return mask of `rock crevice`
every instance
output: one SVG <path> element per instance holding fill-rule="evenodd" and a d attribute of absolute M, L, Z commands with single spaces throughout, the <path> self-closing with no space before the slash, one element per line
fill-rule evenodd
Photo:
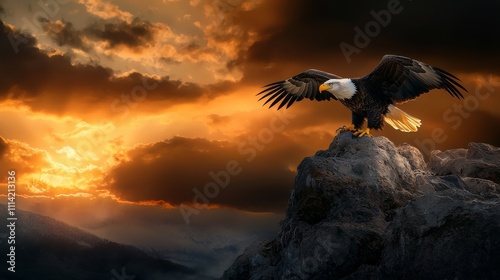
<path fill-rule="evenodd" d="M 298 167 L 298 171 L 281 229 L 274 240 L 252 243 L 223 275 L 222 279 L 500 279 L 500 149 L 487 144 L 470 143 L 469 148 L 445 151 L 433 151 L 427 165 L 418 149 L 407 144 L 397 147 L 385 137 L 370 137 L 352 138 L 352 133 L 346 132 L 338 135 L 327 149 L 303 160 Z"/>

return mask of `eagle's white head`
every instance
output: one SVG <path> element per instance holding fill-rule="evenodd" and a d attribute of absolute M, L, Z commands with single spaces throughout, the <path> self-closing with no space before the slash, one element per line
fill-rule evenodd
<path fill-rule="evenodd" d="M 331 79 L 320 85 L 319 90 L 320 92 L 325 91 L 327 91 L 333 94 L 338 100 L 347 99 L 353 98 L 351 97 L 356 94 L 356 88 L 355 84 L 350 80 L 352 79 L 344 78 L 342 79 Z"/>

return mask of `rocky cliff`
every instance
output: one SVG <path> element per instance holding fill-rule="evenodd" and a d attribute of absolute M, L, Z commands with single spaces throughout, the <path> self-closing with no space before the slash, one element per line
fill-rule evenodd
<path fill-rule="evenodd" d="M 500 279 L 500 148 L 485 144 L 470 143 L 468 149 L 449 150 L 445 152 L 433 151 L 427 165 L 420 152 L 410 145 L 396 146 L 385 137 L 370 137 L 352 138 L 350 131 L 337 136 L 327 150 L 317 152 L 314 156 L 305 158 L 298 167 L 298 172 L 281 229 L 274 240 L 257 242 L 248 247 L 245 251 L 224 274 L 222 279 L 455 279 Z"/>

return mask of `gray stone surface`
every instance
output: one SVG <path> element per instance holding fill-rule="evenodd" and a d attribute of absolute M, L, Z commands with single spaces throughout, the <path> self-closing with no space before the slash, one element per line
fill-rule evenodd
<path fill-rule="evenodd" d="M 409 145 L 396 146 L 385 137 L 370 137 L 353 138 L 349 131 L 336 136 L 327 150 L 317 152 L 314 156 L 305 158 L 298 167 L 298 172 L 289 201 L 285 219 L 281 223 L 281 229 L 274 240 L 256 242 L 237 258 L 221 279 L 456 279 L 500 279 L 500 190 L 499 183 L 500 149 L 487 144 L 471 143 L 467 149 L 432 152 L 428 166 L 417 149 Z"/>

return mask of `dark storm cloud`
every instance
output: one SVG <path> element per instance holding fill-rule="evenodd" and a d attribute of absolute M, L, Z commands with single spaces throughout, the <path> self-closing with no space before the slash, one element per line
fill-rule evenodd
<path fill-rule="evenodd" d="M 99 41 L 106 42 L 108 49 L 123 47 L 138 51 L 151 45 L 155 40 L 155 33 L 153 25 L 149 22 L 136 18 L 130 23 L 122 20 L 104 20 L 98 21 L 80 30 L 75 29 L 71 22 L 56 20 L 58 21 L 50 21 L 44 18 L 39 19 L 43 28 L 54 41 L 60 46 L 67 45 L 87 51 L 91 48 L 83 42 L 83 37 L 91 41 Z"/>
<path fill-rule="evenodd" d="M 181 61 L 176 60 L 175 58 L 169 57 L 161 57 L 160 60 L 166 64 L 171 65 L 177 65 L 181 64 Z"/>
<path fill-rule="evenodd" d="M 409 56 L 446 70 L 460 77 L 472 96 L 475 89 L 475 75 L 487 76 L 500 74 L 498 51 L 500 47 L 500 22 L 491 20 L 500 8 L 500 1 L 484 1 L 480 3 L 443 1 L 429 3 L 425 1 L 362 1 L 327 2 L 314 0 L 310 1 L 266 1 L 254 10 L 242 12 L 232 19 L 235 23 L 258 33 L 258 40 L 239 58 L 229 63 L 227 67 L 240 67 L 244 73 L 243 82 L 260 85 L 280 80 L 309 68 L 316 68 L 335 73 L 345 77 L 355 77 L 367 74 L 377 65 L 383 55 L 390 53 Z M 450 100 L 444 92 L 435 90 L 402 107 L 412 107 L 409 113 L 423 119 L 423 125 L 419 132 L 409 134 L 393 130 L 389 125 L 374 135 L 384 135 L 399 143 L 406 142 L 415 145 L 414 140 L 430 137 L 433 128 L 443 122 L 443 114 L 456 100 Z M 298 105 L 299 115 L 294 125 L 297 131 L 301 125 L 303 130 L 311 126 L 339 122 L 350 123 L 350 112 L 339 104 L 321 103 L 308 104 L 304 101 Z M 475 127 L 467 127 L 464 120 L 463 128 L 448 131 L 449 139 L 435 147 L 442 149 L 464 147 L 471 141 L 499 142 L 491 134 L 491 127 L 496 125 L 497 114 L 478 119 Z M 375 16 L 382 17 L 387 16 L 388 4 L 394 5 L 399 12 L 391 14 L 377 34 L 369 39 L 365 46 L 356 46 L 354 40 L 356 35 L 355 26 L 365 32 L 366 24 L 377 21 Z M 349 64 L 339 46 L 343 41 L 360 49 L 360 54 L 353 53 Z M 489 107 L 499 100 L 495 94 L 482 106 Z M 482 115 L 479 111 L 471 119 Z M 463 73 L 471 74 L 464 77 Z"/>
<path fill-rule="evenodd" d="M 108 43 L 109 48 L 113 48 L 123 46 L 134 49 L 151 45 L 154 39 L 154 33 L 152 24 L 150 22 L 141 20 L 139 18 L 135 18 L 130 24 L 124 21 L 97 23 L 86 28 L 84 32 L 90 36 Z"/>
<path fill-rule="evenodd" d="M 89 112 L 89 108 L 95 108 L 100 105 L 105 107 L 111 113 L 120 113 L 131 103 L 142 101 L 161 107 L 179 103 L 197 101 L 200 97 L 222 94 L 233 87 L 232 83 L 222 82 L 202 87 L 193 83 L 185 83 L 179 80 L 172 80 L 168 77 L 158 79 L 147 77 L 135 72 L 124 76 L 116 77 L 111 69 L 93 64 L 72 64 L 71 58 L 67 56 L 55 55 L 50 56 L 38 49 L 36 40 L 31 36 L 14 31 L 0 21 L 0 81 L 0 100 L 12 99 L 20 101 L 35 110 L 60 114 L 69 111 L 76 112 Z M 68 104 L 73 104 L 74 108 L 68 108 Z"/>
<path fill-rule="evenodd" d="M 0 136 L 0 159 L 2 159 L 2 158 L 5 154 L 7 152 L 8 146 L 7 142 Z"/>
<path fill-rule="evenodd" d="M 351 75 L 364 75 L 363 64 L 370 60 L 378 61 L 382 55 L 390 53 L 414 57 L 424 61 L 439 61 L 439 66 L 457 71 L 472 72 L 499 72 L 500 58 L 497 54 L 500 47 L 500 21 L 492 20 L 500 9 L 500 1 L 465 2 L 439 1 L 430 3 L 426 1 L 400 1 L 392 0 L 375 2 L 366 0 L 358 1 L 328 2 L 315 0 L 290 3 L 290 1 L 266 1 L 255 10 L 244 12 L 233 20 L 237 23 L 251 30 L 256 30 L 260 37 L 243 56 L 228 65 L 245 68 L 245 79 L 256 80 L 262 77 L 272 77 L 284 71 L 301 71 L 295 65 L 306 67 L 324 68 L 344 76 Z M 390 2 L 399 13 L 391 14 L 385 27 L 379 24 L 380 30 L 363 46 L 355 45 L 354 38 L 357 34 L 354 28 L 358 27 L 364 31 L 367 23 L 375 21 L 374 12 L 383 17 L 380 11 L 387 10 Z M 342 41 L 356 47 L 361 51 L 350 56 L 352 60 L 349 65 L 339 45 Z M 279 24 L 260 24 L 256 21 L 272 22 L 272 15 L 267 19 L 258 15 L 266 13 L 279 17 Z M 274 66 L 265 68 L 266 64 Z"/>
<path fill-rule="evenodd" d="M 259 142 L 259 146 L 255 146 L 244 136 L 239 143 L 233 143 L 176 137 L 165 141 L 139 147 L 129 152 L 129 160 L 120 164 L 111 171 L 107 179 L 108 183 L 105 187 L 120 198 L 130 201 L 162 200 L 173 205 L 191 204 L 197 192 L 206 193 L 205 188 L 209 184 L 219 183 L 218 192 L 209 187 L 207 200 L 210 205 L 218 205 L 252 211 L 283 211 L 290 193 L 295 173 L 295 167 L 304 153 L 303 149 L 294 144 L 292 140 L 276 134 L 273 141 L 266 145 Z M 208 202 L 198 198 L 194 202 L 203 203 Z M 288 164 L 293 166 L 291 170 Z"/>
<path fill-rule="evenodd" d="M 4 183 L 9 171 L 13 170 L 18 174 L 27 174 L 35 172 L 39 166 L 50 166 L 50 161 L 45 152 L 39 149 L 33 148 L 27 145 L 17 141 L 4 138 L 0 136 L 0 181 Z M 25 190 L 17 190 L 24 193 Z"/>
<path fill-rule="evenodd" d="M 60 46 L 68 45 L 85 51 L 89 51 L 89 47 L 83 41 L 83 34 L 81 31 L 74 29 L 72 22 L 60 21 L 50 21 L 46 19 L 40 19 L 40 23 L 41 23 L 44 30 L 51 38 L 53 40 Z"/>

